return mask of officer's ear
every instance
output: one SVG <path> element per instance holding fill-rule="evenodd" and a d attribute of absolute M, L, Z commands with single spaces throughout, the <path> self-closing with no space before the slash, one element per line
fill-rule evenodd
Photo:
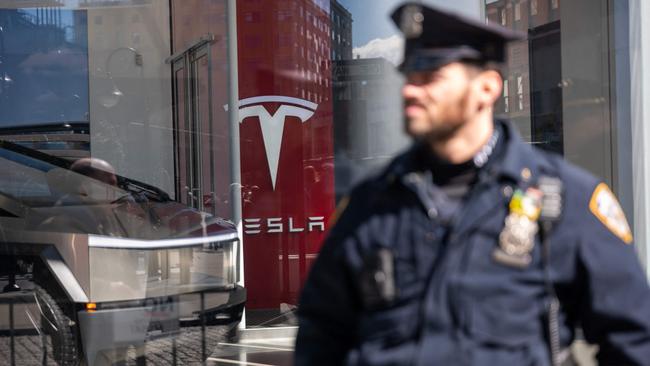
<path fill-rule="evenodd" d="M 475 81 L 478 94 L 478 100 L 482 108 L 483 107 L 492 107 L 501 95 L 503 86 L 503 80 L 500 73 L 496 70 L 492 69 L 484 69 L 476 76 Z"/>

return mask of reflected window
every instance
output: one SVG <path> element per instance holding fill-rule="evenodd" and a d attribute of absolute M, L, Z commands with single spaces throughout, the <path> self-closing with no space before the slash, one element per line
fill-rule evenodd
<path fill-rule="evenodd" d="M 524 137 L 537 147 L 564 155 L 569 160 L 587 169 L 608 181 L 612 179 L 612 138 L 610 104 L 611 87 L 614 83 L 609 73 L 612 37 L 608 34 L 609 24 L 608 8 L 605 0 L 578 0 L 562 3 L 558 0 L 536 0 L 524 1 L 486 0 L 486 17 L 489 21 L 527 33 L 526 40 L 513 42 L 508 49 L 508 59 L 504 69 L 504 83 L 503 100 L 497 105 L 497 114 L 507 117 L 515 123 Z M 511 10 L 515 24 L 509 24 L 507 19 Z"/>

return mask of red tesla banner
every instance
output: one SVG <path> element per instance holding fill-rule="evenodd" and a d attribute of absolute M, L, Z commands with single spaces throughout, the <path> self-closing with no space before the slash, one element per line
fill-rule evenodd
<path fill-rule="evenodd" d="M 317 253 L 326 230 L 327 221 L 334 208 L 334 183 L 330 51 L 330 30 L 329 1 L 307 0 L 285 1 L 265 0 L 238 2 L 238 25 L 241 155 L 245 277 L 249 308 L 278 308 L 281 303 L 295 304 L 309 267 Z"/>

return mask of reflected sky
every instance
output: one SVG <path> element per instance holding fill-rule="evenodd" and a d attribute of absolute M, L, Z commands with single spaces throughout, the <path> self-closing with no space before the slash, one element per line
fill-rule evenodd
<path fill-rule="evenodd" d="M 0 128 L 33 125 L 54 124 L 64 122 L 87 122 L 89 118 L 88 93 L 88 59 L 87 18 L 85 10 L 49 9 L 0 9 L 0 108 L 3 112 L 0 116 Z"/>
<path fill-rule="evenodd" d="M 403 2 L 402 0 L 338 0 L 342 5 L 352 13 L 353 21 L 353 47 L 360 47 L 366 45 L 371 41 L 378 38 L 388 38 L 398 33 L 397 30 L 389 19 L 389 15 L 393 9 Z M 480 6 L 484 3 L 480 0 L 427 0 L 423 3 L 440 6 L 455 11 L 476 17 L 480 17 Z"/>

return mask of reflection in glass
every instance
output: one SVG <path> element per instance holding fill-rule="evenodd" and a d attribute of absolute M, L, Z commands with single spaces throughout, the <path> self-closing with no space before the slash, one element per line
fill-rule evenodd
<path fill-rule="evenodd" d="M 505 73 L 503 97 L 497 107 L 496 113 L 506 116 L 517 125 L 524 138 L 541 148 L 559 153 L 563 153 L 562 94 L 561 83 L 562 77 L 559 9 L 552 9 L 548 0 L 530 2 L 526 1 L 515 2 L 498 0 L 486 2 L 486 16 L 490 22 L 528 33 L 528 39 L 511 43 Z"/>
<path fill-rule="evenodd" d="M 35 363 L 69 365 L 85 360 L 88 364 L 101 365 L 137 359 L 142 360 L 163 357 L 173 363 L 178 361 L 176 352 L 167 352 L 190 335 L 193 340 L 184 346 L 197 363 L 208 357 L 207 328 L 213 328 L 217 335 L 212 345 L 225 337 L 241 318 L 245 293 L 238 283 L 239 243 L 236 230 L 231 223 L 173 202 L 166 193 L 152 186 L 118 175 L 108 162 L 95 158 L 82 158 L 73 162 L 5 141 L 0 142 L 0 215 L 2 242 L 0 248 L 0 282 L 4 286 L 0 298 L 0 315 L 7 315 L 8 323 L 0 323 L 0 342 L 8 344 L 5 364 Z M 171 344 L 170 348 L 159 349 L 160 344 Z"/>
<path fill-rule="evenodd" d="M 82 10 L 36 8 L 38 9 L 0 9 L 0 111 L 0 128 L 52 124 L 64 122 L 70 123 L 89 122 L 87 12 Z"/>
<path fill-rule="evenodd" d="M 381 168 L 401 149 L 407 145 L 408 140 L 402 132 L 402 120 L 400 88 L 402 80 L 394 68 L 400 61 L 402 42 L 395 29 L 391 28 L 393 35 L 373 34 L 371 23 L 365 14 L 358 14 L 359 19 L 355 22 L 353 14 L 345 7 L 347 2 L 331 0 L 332 42 L 332 70 L 334 121 L 334 135 L 336 194 L 337 202 L 354 185 L 369 174 Z M 353 38 L 355 32 L 365 38 L 376 37 L 365 44 L 354 47 Z M 387 13 L 382 15 L 382 23 L 388 23 Z M 349 3 L 357 9 L 358 5 Z M 390 8 L 383 4 L 383 8 Z"/>
<path fill-rule="evenodd" d="M 562 154 L 569 160 L 603 178 L 608 182 L 612 183 L 612 135 L 609 96 L 614 83 L 609 74 L 611 46 L 608 7 L 605 1 L 523 0 L 519 1 L 487 0 L 485 4 L 487 20 L 528 34 L 527 39 L 512 44 L 509 51 L 509 58 L 504 71 L 505 77 L 503 96 L 495 112 L 512 120 L 518 127 L 524 138 L 540 148 Z"/>

